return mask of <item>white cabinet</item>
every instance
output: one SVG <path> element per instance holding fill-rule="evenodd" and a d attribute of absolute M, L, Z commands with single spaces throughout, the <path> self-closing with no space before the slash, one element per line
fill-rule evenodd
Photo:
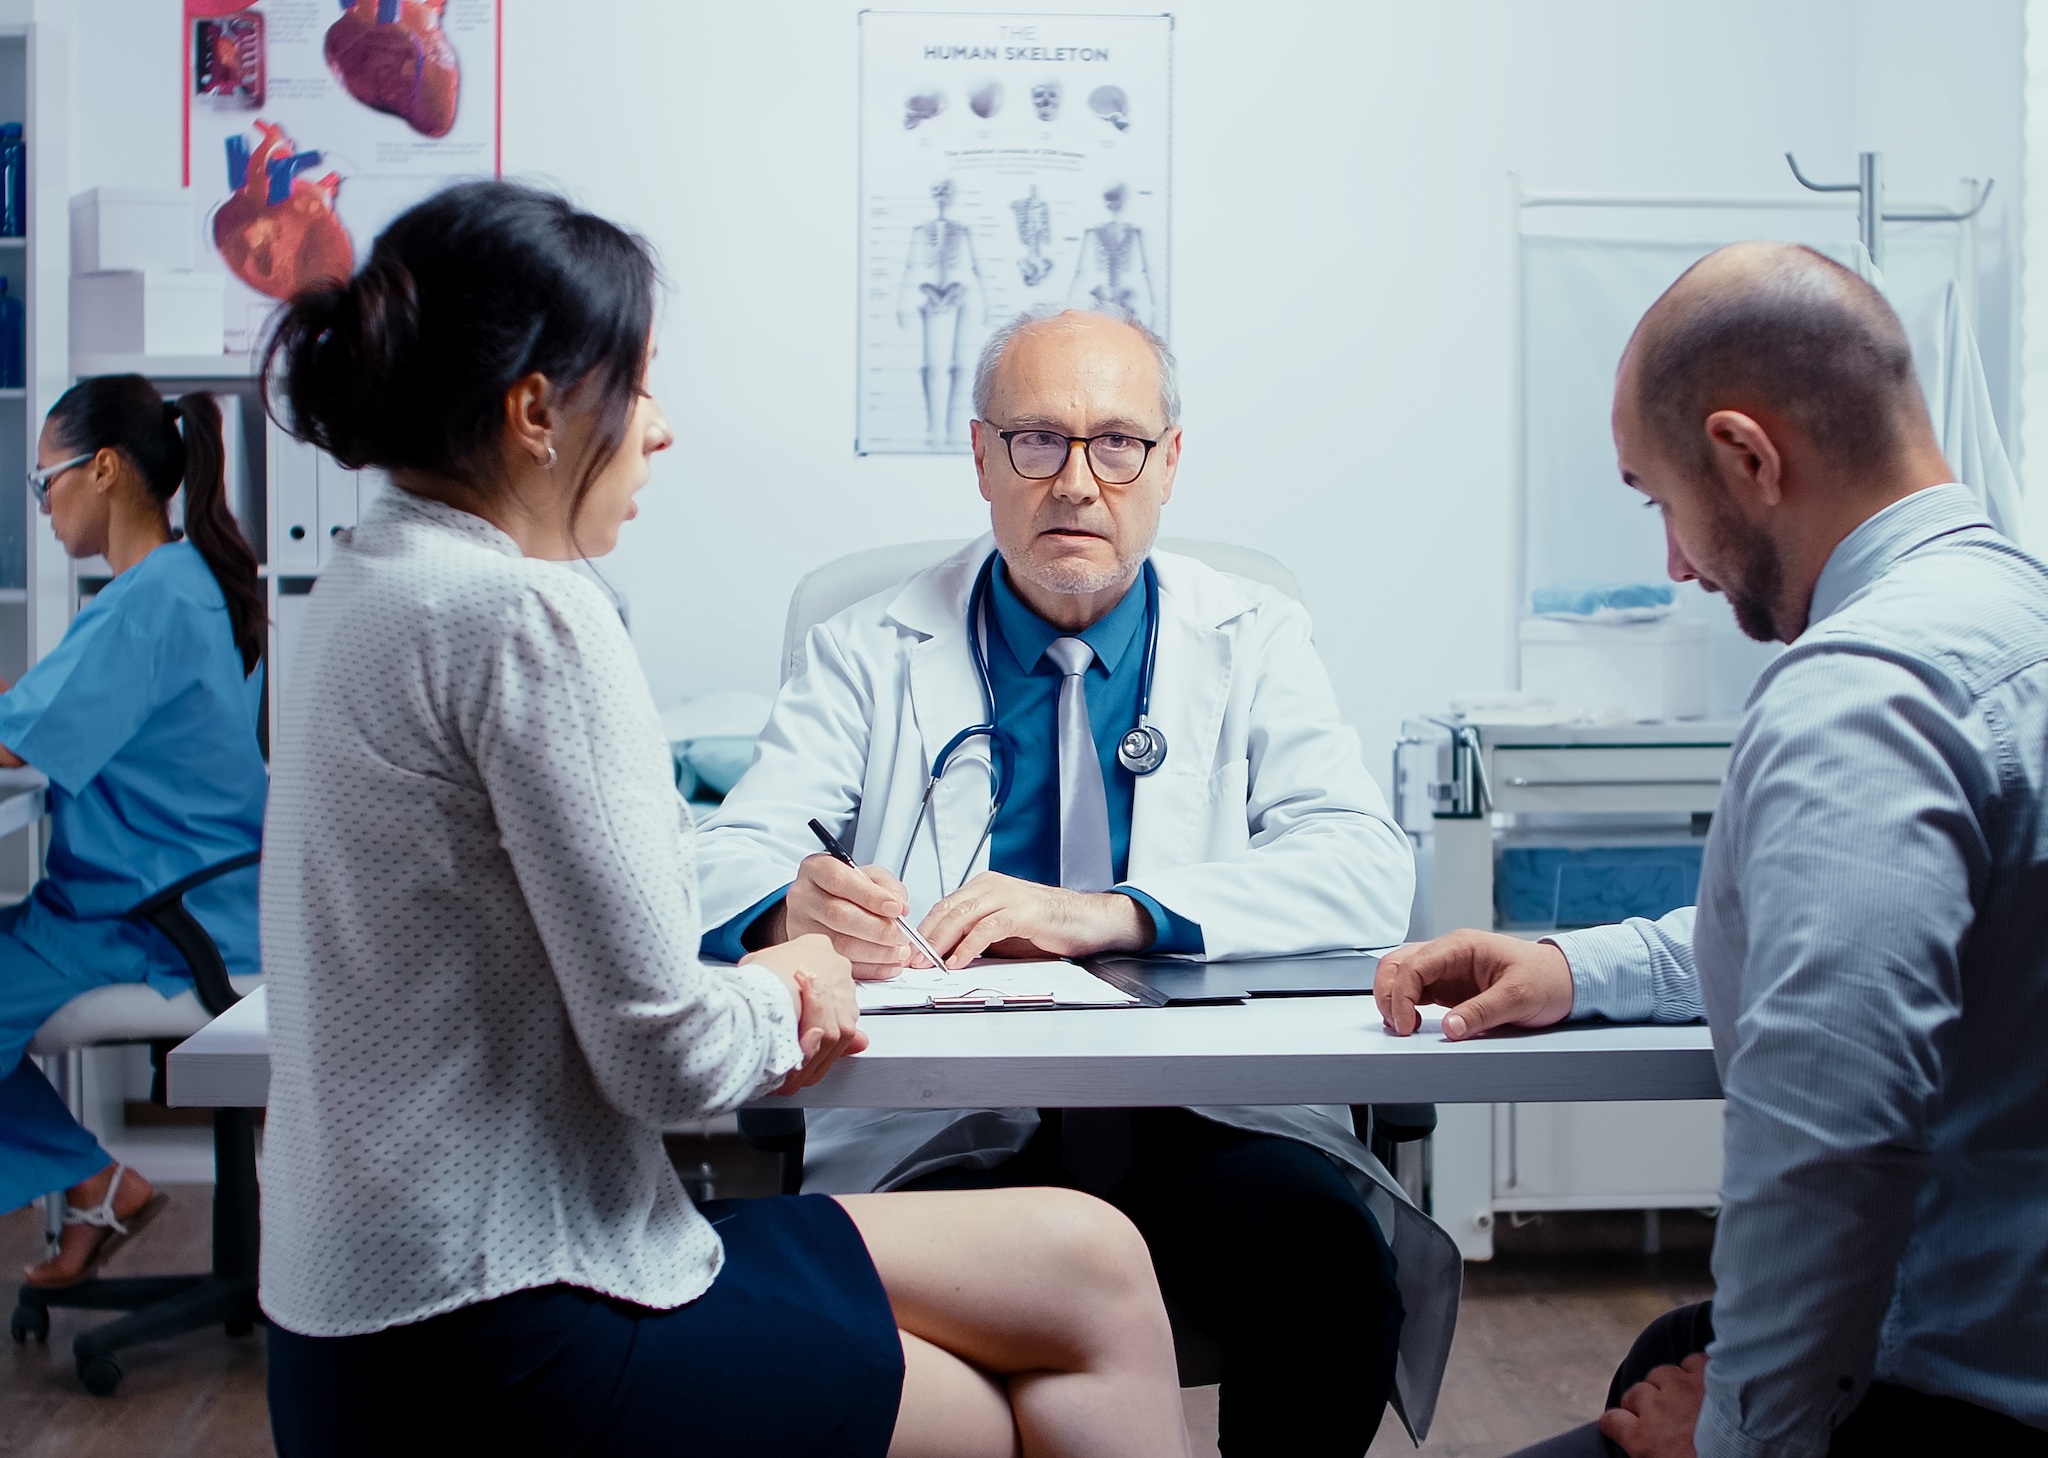
<path fill-rule="evenodd" d="M 1537 937 L 1554 927 L 1532 923 L 1497 866 L 1526 868 L 1531 848 L 1668 847 L 1698 838 L 1717 802 L 1734 726 L 1691 722 L 1600 729 L 1482 724 L 1446 719 L 1409 721 L 1396 755 L 1397 813 L 1417 847 L 1418 891 L 1411 937 L 1423 938 L 1466 927 Z M 1717 1206 L 1722 1154 L 1720 1101 L 1441 1105 L 1430 1151 L 1431 1211 L 1470 1259 L 1490 1259 L 1495 1216 L 1555 1210 L 1705 1208 Z"/>

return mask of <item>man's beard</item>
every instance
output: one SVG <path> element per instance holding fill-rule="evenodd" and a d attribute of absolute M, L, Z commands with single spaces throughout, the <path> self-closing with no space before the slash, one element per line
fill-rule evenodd
<path fill-rule="evenodd" d="M 1751 535 L 1724 499 L 1716 499 L 1713 511 L 1716 555 L 1728 564 L 1725 577 L 1718 578 L 1716 585 L 1727 599 L 1739 628 L 1749 637 L 1760 642 L 1780 642 L 1780 631 L 1774 611 L 1783 589 L 1783 564 L 1773 544 L 1767 539 Z"/>

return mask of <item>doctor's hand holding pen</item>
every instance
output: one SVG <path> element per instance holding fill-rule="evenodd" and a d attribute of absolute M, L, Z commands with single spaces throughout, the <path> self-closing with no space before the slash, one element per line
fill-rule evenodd
<path fill-rule="evenodd" d="M 870 1040 L 858 1026 L 859 1013 L 850 964 L 833 949 L 828 939 L 820 935 L 804 935 L 782 944 L 756 951 L 742 958 L 741 965 L 760 965 L 775 974 L 789 990 L 799 1012 L 799 1036 L 803 1062 L 789 1074 L 777 1092 L 787 1095 L 817 1083 L 841 1055 L 863 1052 Z"/>
<path fill-rule="evenodd" d="M 917 930 L 952 969 L 962 968 L 979 955 L 1069 957 L 1143 948 L 1154 939 L 1150 915 L 1131 897 L 1113 893 L 1085 893 L 1044 885 L 994 872 L 982 872 L 929 909 Z M 908 966 L 928 966 L 897 920 L 908 912 L 908 896 L 899 880 L 880 866 L 852 867 L 827 854 L 806 857 L 777 912 L 781 922 L 770 927 L 770 938 L 822 934 L 853 963 L 853 976 L 864 981 L 891 978 Z"/>

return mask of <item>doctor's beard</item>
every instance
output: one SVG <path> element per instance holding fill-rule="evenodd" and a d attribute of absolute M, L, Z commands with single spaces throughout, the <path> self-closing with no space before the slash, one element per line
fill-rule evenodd
<path fill-rule="evenodd" d="M 1051 510 L 1030 524 L 1030 538 L 1019 550 L 997 542 L 1013 580 L 1021 579 L 1039 590 L 1063 596 L 1088 596 L 1135 582 L 1160 532 L 1157 517 L 1134 554 L 1127 551 L 1118 537 L 1118 522 L 1099 502 L 1093 510 Z M 1116 558 L 1114 568 L 1083 557 L 1055 557 L 1041 560 L 1034 550 L 1046 532 L 1088 532 L 1108 546 Z"/>

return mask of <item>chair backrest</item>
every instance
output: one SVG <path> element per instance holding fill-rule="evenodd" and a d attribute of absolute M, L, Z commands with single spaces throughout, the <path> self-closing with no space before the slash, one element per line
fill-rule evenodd
<path fill-rule="evenodd" d="M 781 677 L 784 683 L 803 671 L 807 663 L 806 637 L 811 628 L 849 606 L 902 581 L 964 547 L 968 538 L 903 544 L 853 553 L 818 567 L 801 579 L 792 595 L 786 621 L 781 660 Z M 1298 601 L 1302 597 L 1299 585 L 1291 571 L 1270 555 L 1242 545 L 1194 539 L 1160 538 L 1156 546 L 1161 550 L 1198 559 L 1212 568 L 1270 585 Z"/>

